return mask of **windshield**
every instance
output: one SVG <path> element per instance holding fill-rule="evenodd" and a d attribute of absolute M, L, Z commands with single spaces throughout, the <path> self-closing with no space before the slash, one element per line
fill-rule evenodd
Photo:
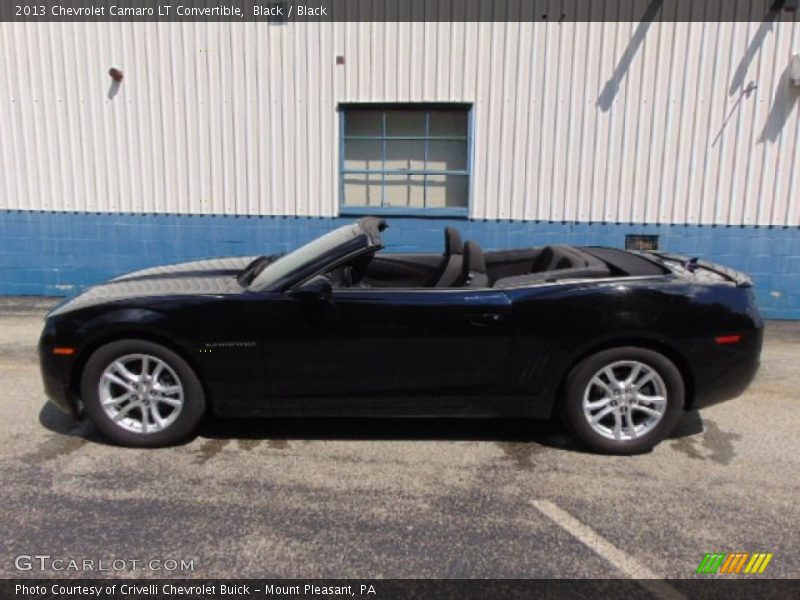
<path fill-rule="evenodd" d="M 353 224 L 336 229 L 314 240 L 266 265 L 263 269 L 253 280 L 250 286 L 253 289 L 263 289 L 270 286 L 291 273 L 314 261 L 331 250 L 359 236 L 365 234 L 358 224 Z"/>

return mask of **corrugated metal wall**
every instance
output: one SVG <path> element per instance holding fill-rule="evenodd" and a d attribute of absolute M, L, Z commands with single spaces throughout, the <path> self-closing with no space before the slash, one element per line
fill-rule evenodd
<path fill-rule="evenodd" d="M 794 23 L 318 23 L 295 24 L 0 23 L 0 208 L 68 211 L 331 215 L 338 213 L 338 102 L 474 101 L 474 157 L 470 212 L 473 218 L 583 221 L 800 225 L 800 89 L 788 86 L 790 54 L 800 52 L 800 24 Z M 106 73 L 112 65 L 122 69 L 126 77 L 117 91 Z M 347 64 L 337 67 L 335 56 L 344 55 Z"/>

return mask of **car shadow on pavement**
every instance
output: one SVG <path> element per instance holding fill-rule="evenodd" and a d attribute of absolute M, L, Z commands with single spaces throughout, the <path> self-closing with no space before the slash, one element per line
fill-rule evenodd
<path fill-rule="evenodd" d="M 497 441 L 536 442 L 548 445 L 564 445 L 562 439 L 568 436 L 564 427 L 558 422 L 518 419 L 415 418 L 280 418 L 249 420 L 227 419 L 208 422 L 200 429 L 199 436 L 209 438 L 275 440 L 325 440 L 376 441 L 394 440 L 405 441 Z"/>
<path fill-rule="evenodd" d="M 374 441 L 488 441 L 510 444 L 517 448 L 527 444 L 531 444 L 576 452 L 587 452 L 571 435 L 566 426 L 558 419 L 549 420 L 488 418 L 275 418 L 246 420 L 230 419 L 209 421 L 198 432 L 199 437 L 221 440 L 246 440 L 279 442 L 319 440 Z M 695 435 L 704 431 L 702 419 L 697 411 L 688 411 L 681 419 L 669 439 L 676 439 Z"/>
<path fill-rule="evenodd" d="M 585 452 L 559 420 L 456 418 L 265 418 L 261 419 L 206 419 L 194 437 L 216 440 L 267 441 L 279 444 L 291 441 L 333 440 L 352 441 L 486 441 L 512 444 L 516 447 L 523 444 L 531 444 L 576 452 Z M 81 438 L 86 441 L 106 445 L 110 444 L 86 419 L 78 420 L 62 412 L 47 402 L 40 411 L 39 421 L 42 426 L 55 434 Z M 669 439 L 676 439 L 703 433 L 703 421 L 697 411 L 689 411 L 684 415 Z"/>
<path fill-rule="evenodd" d="M 65 413 L 47 401 L 42 407 L 39 413 L 39 423 L 46 429 L 55 434 L 74 437 L 79 437 L 92 442 L 103 443 L 107 443 L 93 425 L 86 419 L 78 419 Z"/>

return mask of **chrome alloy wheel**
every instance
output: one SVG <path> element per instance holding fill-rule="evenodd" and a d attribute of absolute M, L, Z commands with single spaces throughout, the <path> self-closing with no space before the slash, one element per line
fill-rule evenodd
<path fill-rule="evenodd" d="M 160 432 L 169 427 L 176 420 L 184 405 L 184 391 L 183 386 L 176 372 L 164 361 L 154 356 L 146 354 L 129 354 L 116 359 L 103 370 L 98 386 L 98 393 L 101 405 L 107 416 L 118 426 L 128 431 L 144 434 Z"/>
<path fill-rule="evenodd" d="M 638 438 L 650 432 L 660 422 L 667 410 L 667 388 L 661 376 L 653 368 L 641 362 L 629 360 L 612 363 L 597 371 L 591 379 L 583 394 L 583 414 L 592 429 L 605 438 L 624 441 Z"/>

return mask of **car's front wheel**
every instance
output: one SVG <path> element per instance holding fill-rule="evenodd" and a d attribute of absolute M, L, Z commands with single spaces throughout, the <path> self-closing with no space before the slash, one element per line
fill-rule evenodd
<path fill-rule="evenodd" d="M 205 412 L 205 400 L 202 385 L 190 366 L 175 352 L 158 344 L 143 340 L 128 339 L 110 343 L 96 350 L 87 362 L 81 381 L 82 398 L 87 415 L 99 430 L 114 442 L 127 446 L 152 447 L 173 444 L 187 437 L 196 427 Z"/>
<path fill-rule="evenodd" d="M 658 352 L 638 347 L 621 347 L 601 351 L 583 360 L 568 375 L 565 388 L 564 407 L 567 421 L 576 436 L 591 450 L 613 454 L 633 454 L 649 450 L 668 435 L 680 419 L 684 407 L 685 388 L 680 372 L 670 360 Z"/>

